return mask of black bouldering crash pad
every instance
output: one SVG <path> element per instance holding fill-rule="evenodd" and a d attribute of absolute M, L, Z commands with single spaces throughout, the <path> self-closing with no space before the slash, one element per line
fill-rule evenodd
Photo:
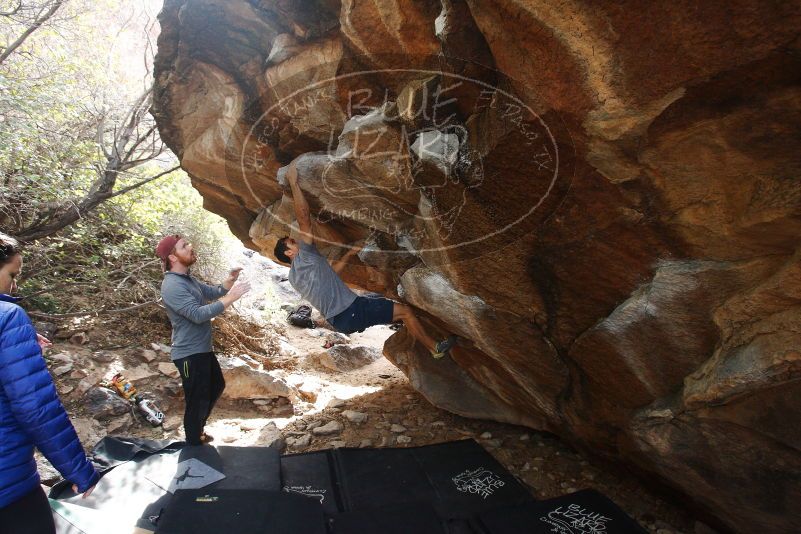
<path fill-rule="evenodd" d="M 472 516 L 481 511 L 503 505 L 534 501 L 531 494 L 519 481 L 473 439 L 419 447 L 371 449 L 355 449 L 345 448 L 281 457 L 281 471 L 284 490 L 307 494 L 319 499 L 327 513 L 362 511 L 419 503 L 433 506 L 440 517 L 447 519 Z"/>
<path fill-rule="evenodd" d="M 342 488 L 345 510 L 366 510 L 402 503 L 431 503 L 442 518 L 471 516 L 483 510 L 509 504 L 534 501 L 530 492 L 490 454 L 473 439 L 419 447 L 390 449 L 339 449 L 335 455 Z"/>
<path fill-rule="evenodd" d="M 596 491 L 588 489 L 540 502 L 505 507 L 487 511 L 479 515 L 478 522 L 487 534 L 516 534 L 522 532 L 533 534 L 550 534 L 554 533 L 565 534 L 648 534 L 644 529 L 613 502 Z"/>
<path fill-rule="evenodd" d="M 332 457 L 336 450 L 325 450 L 301 454 L 282 456 L 280 460 L 282 489 L 287 492 L 303 495 L 319 502 L 326 514 L 335 514 L 344 510 L 341 500 L 341 493 L 337 476 L 334 470 L 335 462 Z"/>
<path fill-rule="evenodd" d="M 96 465 L 112 467 L 139 457 L 143 458 L 162 451 L 179 451 L 186 443 L 181 441 L 153 440 L 141 438 L 107 436 L 98 442 L 93 448 L 89 456 Z"/>
<path fill-rule="evenodd" d="M 194 534 L 234 532 L 238 534 L 327 534 L 322 509 L 317 502 L 296 494 L 282 492 L 258 490 L 192 489 L 194 490 L 177 490 L 172 500 L 158 520 L 156 534 Z"/>
<path fill-rule="evenodd" d="M 141 532 L 209 534 L 229 531 L 238 533 L 358 534 L 509 534 L 518 532 L 576 534 L 643 534 L 643 530 L 616 505 L 595 491 L 588 490 L 538 503 L 524 486 L 473 439 L 419 447 L 372 449 L 342 448 L 280 457 L 275 449 L 252 447 L 183 447 L 176 451 L 174 443 L 159 450 L 160 443 L 137 443 L 124 440 L 103 445 L 104 462 L 117 466 L 107 470 L 92 495 L 85 500 L 63 489 L 51 493 L 51 506 L 56 514 L 59 534 L 104 534 L 109 524 L 141 528 Z"/>
<path fill-rule="evenodd" d="M 449 534 L 433 506 L 425 504 L 413 504 L 402 506 L 391 506 L 383 508 L 336 514 L 329 519 L 329 527 L 331 534 L 361 534 L 370 533 L 393 534 Z"/>
<path fill-rule="evenodd" d="M 172 492 L 189 482 L 188 487 L 202 487 L 214 490 L 230 489 L 279 492 L 281 488 L 280 479 L 280 455 L 275 449 L 258 447 L 237 447 L 185 446 L 179 450 L 169 448 L 150 454 L 138 451 L 132 460 L 120 464 L 104 473 L 91 495 L 86 498 L 73 494 L 70 488 L 64 485 L 51 491 L 50 497 L 66 505 L 70 518 L 68 522 L 80 532 L 81 517 L 91 518 L 93 523 L 100 517 L 117 524 L 127 524 L 151 531 L 155 529 L 157 519 L 163 510 L 169 507 L 174 496 Z"/>

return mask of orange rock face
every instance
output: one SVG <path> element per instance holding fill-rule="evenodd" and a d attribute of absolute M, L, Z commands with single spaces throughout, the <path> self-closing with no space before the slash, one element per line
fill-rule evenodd
<path fill-rule="evenodd" d="M 801 253 L 801 8 L 797 2 L 722 1 L 665 3 L 516 0 L 261 0 L 167 0 L 162 14 L 153 111 L 162 133 L 212 210 L 223 215 L 241 240 L 270 257 L 276 239 L 294 231 L 291 197 L 283 179 L 284 167 L 294 159 L 313 214 L 318 247 L 333 260 L 355 243 L 364 247 L 343 272 L 346 281 L 412 304 L 433 336 L 456 332 L 466 340 L 445 360 L 434 360 L 402 329 L 388 341 L 384 351 L 432 402 L 460 414 L 512 422 L 555 432 L 587 451 L 630 465 L 672 487 L 733 531 L 750 532 L 801 532 Z"/>

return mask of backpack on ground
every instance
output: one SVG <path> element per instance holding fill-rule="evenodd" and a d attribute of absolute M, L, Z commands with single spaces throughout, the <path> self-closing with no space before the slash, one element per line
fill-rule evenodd
<path fill-rule="evenodd" d="M 311 307 L 307 305 L 301 305 L 296 309 L 288 314 L 287 319 L 289 323 L 295 326 L 306 328 L 314 328 L 316 326 L 311 317 L 312 313 Z"/>

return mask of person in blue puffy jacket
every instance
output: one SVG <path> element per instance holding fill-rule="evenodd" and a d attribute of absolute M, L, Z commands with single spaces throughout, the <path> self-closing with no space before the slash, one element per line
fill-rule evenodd
<path fill-rule="evenodd" d="M 49 342 L 37 334 L 28 316 L 9 294 L 16 290 L 16 279 L 22 268 L 22 258 L 16 241 L 0 232 L 0 534 L 55 534 L 55 525 L 47 498 L 41 487 L 34 455 L 34 447 L 39 449 L 65 479 L 71 482 L 75 492 L 88 496 L 99 479 L 98 474 L 88 459 L 56 391 L 55 385 L 48 371 L 40 348 Z"/>

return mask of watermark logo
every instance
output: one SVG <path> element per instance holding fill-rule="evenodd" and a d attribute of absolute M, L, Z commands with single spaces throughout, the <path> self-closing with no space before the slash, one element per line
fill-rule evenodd
<path fill-rule="evenodd" d="M 290 493 L 294 493 L 306 496 L 317 500 L 321 503 L 324 503 L 326 490 L 308 485 L 304 486 L 285 486 L 282 488 L 284 492 Z"/>
<path fill-rule="evenodd" d="M 545 516 L 539 519 L 552 527 L 551 532 L 562 534 L 599 534 L 608 532 L 607 527 L 611 521 L 611 518 L 584 508 L 576 504 L 571 504 L 567 506 L 561 506 L 551 511 Z"/>
<path fill-rule="evenodd" d="M 314 65 L 316 73 L 335 73 L 331 76 L 312 76 L 306 71 L 302 82 L 293 76 L 275 83 L 258 101 L 252 126 L 236 151 L 240 154 L 238 178 L 258 204 L 269 209 L 276 204 L 277 197 L 266 195 L 253 176 L 266 172 L 269 155 L 277 155 L 285 164 L 295 155 L 302 188 L 315 210 L 317 224 L 345 229 L 337 234 L 353 235 L 353 228 L 365 229 L 396 245 L 394 252 L 420 254 L 489 245 L 493 247 L 533 229 L 555 211 L 573 175 L 563 156 L 567 151 L 572 161 L 572 147 L 566 128 L 554 114 L 547 121 L 508 89 L 512 84 L 495 71 L 477 78 L 439 70 L 411 69 L 364 70 L 340 74 L 335 67 Z M 291 211 L 274 209 L 269 215 L 284 226 L 292 223 Z M 335 245 L 342 245 L 318 234 L 317 239 Z M 279 183 L 283 182 L 283 170 L 276 173 Z"/>
<path fill-rule="evenodd" d="M 475 494 L 480 496 L 485 499 L 493 494 L 497 490 L 505 485 L 505 482 L 497 475 L 491 471 L 482 467 L 470 470 L 467 470 L 452 478 L 452 480 L 456 486 L 457 490 L 461 492 Z"/>

